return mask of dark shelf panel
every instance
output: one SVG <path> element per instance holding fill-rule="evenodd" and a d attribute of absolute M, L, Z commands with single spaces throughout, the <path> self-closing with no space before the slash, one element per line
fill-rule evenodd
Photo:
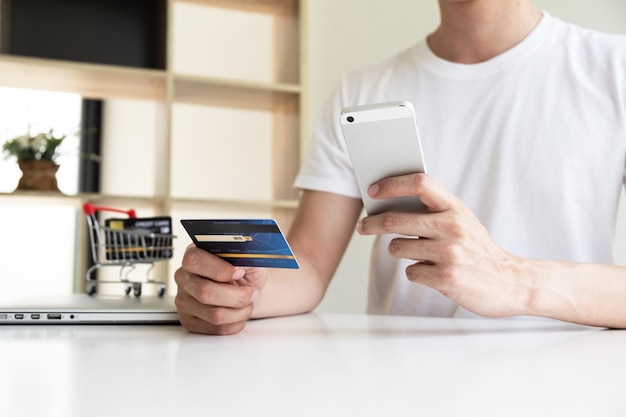
<path fill-rule="evenodd" d="M 165 69 L 166 31 L 167 0 L 2 0 L 2 16 L 0 53 L 41 58 L 154 69 Z"/>

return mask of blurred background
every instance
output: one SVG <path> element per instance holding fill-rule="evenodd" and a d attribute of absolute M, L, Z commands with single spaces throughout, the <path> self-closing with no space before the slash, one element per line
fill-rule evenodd
<path fill-rule="evenodd" d="M 15 59 L 9 38 L 16 23 L 11 21 L 17 4 L 24 1 L 26 13 L 56 1 L 0 0 L 0 74 L 18 64 L 14 77 L 0 76 L 0 142 L 25 133 L 51 129 L 68 135 L 61 150 L 57 177 L 61 196 L 13 192 L 22 173 L 13 159 L 0 160 L 0 302 L 25 294 L 81 291 L 88 261 L 82 202 L 95 201 L 122 208 L 135 207 L 140 216 L 172 215 L 176 245 L 173 258 L 157 267 L 155 273 L 168 282 L 168 291 L 174 293 L 173 273 L 189 240 L 177 221 L 182 218 L 237 217 L 276 217 L 287 229 L 298 195 L 288 189 L 307 142 L 314 120 L 343 73 L 407 48 L 435 29 L 439 18 L 436 0 L 335 0 L 281 1 L 290 12 L 259 10 L 253 2 L 243 1 L 244 7 L 223 7 L 224 1 L 153 1 L 162 6 L 167 33 L 156 30 L 154 43 L 160 45 L 165 58 L 157 55 L 156 64 L 117 72 L 116 66 L 69 65 L 55 59 L 44 62 Z M 365 312 L 371 238 L 355 235 L 319 312 Z M 622 0 L 535 0 L 536 6 L 566 21 L 607 32 L 626 34 L 626 3 Z M 81 162 L 90 151 L 80 139 L 88 99 L 99 102 L 97 182 L 95 191 L 80 186 Z M 626 264 L 626 217 L 621 211 L 616 239 L 616 263 Z M 23 87 L 37 85 L 33 77 L 45 78 L 56 71 L 69 73 L 42 85 L 44 90 Z M 66 81 L 75 79 L 72 71 L 92 76 L 86 87 Z M 22 68 L 46 70 L 29 76 Z M 118 271 L 102 271 L 102 276 L 115 275 Z M 124 78 L 123 82 L 110 82 L 109 77 Z M 143 7 L 153 3 L 136 0 Z M 104 92 L 97 90 L 100 81 Z"/>

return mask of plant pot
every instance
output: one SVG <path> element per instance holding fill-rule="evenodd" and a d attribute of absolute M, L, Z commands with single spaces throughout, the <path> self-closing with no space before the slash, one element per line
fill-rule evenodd
<path fill-rule="evenodd" d="M 60 192 L 57 185 L 56 173 L 60 166 L 50 161 L 38 160 L 18 160 L 18 166 L 22 172 L 22 176 L 19 181 L 16 191 L 43 191 Z"/>

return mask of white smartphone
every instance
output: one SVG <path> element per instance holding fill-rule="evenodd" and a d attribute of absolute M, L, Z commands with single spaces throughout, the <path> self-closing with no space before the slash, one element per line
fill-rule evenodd
<path fill-rule="evenodd" d="M 369 186 L 384 178 L 414 173 L 426 172 L 413 104 L 407 101 L 399 101 L 350 107 L 343 109 L 340 118 L 340 125 L 360 190 L 366 213 L 372 215 L 384 212 L 423 212 L 426 208 L 419 198 L 411 196 L 385 199 L 372 199 L 366 194 Z"/>

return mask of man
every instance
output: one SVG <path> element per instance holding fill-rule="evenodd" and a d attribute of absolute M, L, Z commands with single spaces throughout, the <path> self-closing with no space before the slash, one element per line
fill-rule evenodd
<path fill-rule="evenodd" d="M 176 301 L 182 324 L 191 332 L 225 334 L 242 331 L 248 319 L 310 312 L 321 301 L 356 225 L 359 233 L 379 235 L 374 247 L 368 311 L 383 314 L 503 317 L 533 315 L 592 325 L 626 328 L 626 269 L 612 265 L 612 240 L 626 157 L 626 38 L 600 34 L 569 25 L 537 10 L 529 0 L 439 0 L 441 23 L 433 34 L 407 51 L 345 77 L 315 129 L 311 150 L 295 183 L 304 191 L 288 239 L 302 267 L 296 271 L 237 268 L 195 247 L 187 248 L 182 267 L 175 274 L 178 290 Z M 397 100 L 412 100 L 417 113 L 429 175 L 417 174 L 385 179 L 370 187 L 369 195 L 376 198 L 416 195 L 428 206 L 428 213 L 385 213 L 358 220 L 362 206 L 337 122 L 341 107 Z"/>

